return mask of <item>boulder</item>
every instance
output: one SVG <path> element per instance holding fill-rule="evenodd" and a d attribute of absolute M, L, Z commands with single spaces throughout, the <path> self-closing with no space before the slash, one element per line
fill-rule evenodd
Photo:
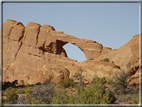
<path fill-rule="evenodd" d="M 60 65 L 49 64 L 47 65 L 42 66 L 40 70 L 38 71 L 36 71 L 38 72 L 32 75 L 34 76 L 31 76 L 29 81 L 28 82 L 29 84 L 33 84 L 39 82 L 44 83 L 48 80 L 50 80 L 50 82 L 56 85 L 60 84 L 66 80 L 68 77 L 69 79 L 69 76 L 70 72 L 68 71 L 69 70 Z"/>

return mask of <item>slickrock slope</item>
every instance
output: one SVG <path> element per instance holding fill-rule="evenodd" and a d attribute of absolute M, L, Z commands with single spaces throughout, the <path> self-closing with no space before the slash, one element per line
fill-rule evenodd
<path fill-rule="evenodd" d="M 132 75 L 136 75 L 137 74 L 136 78 L 132 80 L 132 78 L 130 83 L 131 85 L 134 84 L 139 84 L 139 58 L 140 60 L 139 55 L 139 51 L 140 47 L 139 42 L 139 34 L 134 36 L 133 37 L 128 43 L 127 41 L 127 43 L 116 50 L 100 56 L 96 59 L 94 60 L 98 61 L 101 60 L 105 58 L 109 58 L 111 62 L 112 61 L 115 63 L 113 64 L 119 65 L 121 69 L 127 71 L 125 70 L 129 70 L 129 71 Z"/>
<path fill-rule="evenodd" d="M 3 81 L 23 80 L 30 84 L 34 84 L 38 82 L 44 83 L 46 79 L 50 79 L 54 84 L 59 84 L 66 80 L 69 77 L 73 78 L 78 83 L 77 77 L 78 73 L 82 70 L 82 75 L 85 76 L 83 82 L 87 84 L 94 78 L 95 72 L 100 77 L 106 77 L 110 71 L 114 74 L 117 74 L 121 72 L 121 69 L 126 68 L 126 66 L 130 66 L 129 69 L 134 69 L 138 70 L 138 65 L 139 55 L 138 50 L 139 46 L 138 44 L 139 40 L 138 36 L 134 36 L 128 43 L 116 50 L 112 50 L 111 48 L 103 47 L 102 44 L 96 42 L 91 40 L 80 39 L 62 32 L 57 32 L 52 26 L 48 25 L 44 25 L 42 26 L 36 23 L 32 22 L 28 23 L 26 27 L 20 22 L 17 22 L 13 20 L 8 20 L 3 23 Z M 81 62 L 80 63 L 75 60 L 68 58 L 66 52 L 63 47 L 66 43 L 71 43 L 79 47 L 84 53 L 86 57 L 87 61 Z M 116 63 L 103 62 L 99 60 L 107 57 Z M 131 70 L 135 75 L 135 70 Z M 125 50 L 126 52 L 122 51 Z"/>
<path fill-rule="evenodd" d="M 99 56 L 100 57 L 94 60 L 101 60 L 105 58 L 109 58 L 112 62 L 113 60 L 115 64 L 120 66 L 121 68 L 121 69 L 125 70 L 130 69 L 134 66 L 140 65 L 139 64 L 139 34 L 137 35 L 135 35 L 131 40 L 121 47 L 116 50 L 114 50 L 110 52 L 107 54 L 106 54 Z"/>

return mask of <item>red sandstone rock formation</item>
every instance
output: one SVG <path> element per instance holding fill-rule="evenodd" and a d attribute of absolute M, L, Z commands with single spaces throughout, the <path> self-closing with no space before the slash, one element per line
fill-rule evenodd
<path fill-rule="evenodd" d="M 37 82 L 43 83 L 47 79 L 51 79 L 52 83 L 59 84 L 64 81 L 69 77 L 73 78 L 77 83 L 77 74 L 80 73 L 80 68 L 83 70 L 82 75 L 86 77 L 84 77 L 83 82 L 87 84 L 94 78 L 95 72 L 100 77 L 106 77 L 111 70 L 112 74 L 120 73 L 122 68 L 123 69 L 129 68 L 134 75 L 138 69 L 139 65 L 139 43 L 138 45 L 139 40 L 138 35 L 133 37 L 130 41 L 123 46 L 116 50 L 112 50 L 111 48 L 103 47 L 102 44 L 96 42 L 96 41 L 81 39 L 65 34 L 62 32 L 57 32 L 52 26 L 46 25 L 42 26 L 36 23 L 32 22 L 28 23 L 26 27 L 21 23 L 12 20 L 8 20 L 3 23 L 3 80 L 5 81 L 22 80 L 30 84 L 34 84 Z M 88 61 L 80 62 L 80 63 L 75 60 L 68 58 L 66 52 L 63 47 L 66 43 L 71 43 L 79 47 L 84 53 Z M 107 62 L 99 61 L 105 58 L 109 58 L 112 62 L 113 59 L 114 64 Z"/>
<path fill-rule="evenodd" d="M 109 58 L 111 62 L 112 61 L 115 63 L 113 64 L 119 65 L 121 69 L 127 71 L 125 70 L 129 70 L 129 72 L 133 75 L 137 74 L 138 70 L 139 72 L 139 59 L 140 61 L 139 54 L 139 48 L 140 50 L 139 41 L 139 34 L 134 36 L 133 37 L 129 42 L 128 42 L 116 50 L 114 51 L 112 51 L 107 54 L 102 55 L 95 59 L 96 60 L 98 61 L 103 59 L 105 58 Z M 137 82 L 136 79 L 131 79 L 131 83 L 129 84 L 133 85 L 131 84 L 135 85 L 134 84 L 138 85 L 139 83 L 139 76 L 137 75 Z"/>

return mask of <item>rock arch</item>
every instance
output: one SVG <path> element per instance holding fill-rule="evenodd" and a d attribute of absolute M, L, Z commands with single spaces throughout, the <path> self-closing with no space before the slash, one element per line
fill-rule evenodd
<path fill-rule="evenodd" d="M 63 48 L 63 47 L 65 44 L 70 43 L 76 46 L 81 50 L 82 50 L 85 55 L 87 60 L 91 60 L 96 58 L 100 56 L 101 54 L 102 48 L 103 48 L 102 44 L 98 43 L 94 41 L 89 40 L 81 39 L 65 34 L 60 34 L 56 32 L 55 35 L 53 32 L 52 36 L 48 37 L 47 38 L 44 45 L 45 49 L 47 47 L 49 47 L 55 51 L 52 51 L 52 53 L 61 55 L 67 57 L 67 55 L 64 49 Z M 54 45 L 50 46 L 51 44 L 51 43 L 55 45 L 53 46 Z M 55 49 L 52 48 L 54 47 Z"/>

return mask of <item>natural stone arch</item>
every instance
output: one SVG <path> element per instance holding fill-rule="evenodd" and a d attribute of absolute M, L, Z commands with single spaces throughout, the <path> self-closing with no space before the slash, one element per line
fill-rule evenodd
<path fill-rule="evenodd" d="M 103 48 L 102 44 L 98 43 L 94 41 L 81 39 L 65 34 L 59 34 L 61 35 L 56 35 L 52 36 L 57 40 L 55 40 L 56 42 L 56 54 L 62 55 L 60 54 L 65 52 L 61 51 L 64 50 L 63 47 L 65 44 L 70 43 L 78 47 L 85 55 L 87 60 L 92 60 L 100 56 L 101 54 L 102 48 Z M 61 56 L 65 56 L 67 55 L 63 55 Z"/>
<path fill-rule="evenodd" d="M 64 45 L 63 46 L 63 50 L 64 48 L 66 52 L 68 57 L 72 59 L 74 59 L 78 61 L 79 62 L 85 61 L 87 59 L 83 51 L 77 46 L 73 44 L 69 43 L 68 43 Z M 78 57 L 74 57 L 74 56 L 69 53 L 72 53 L 68 51 L 74 51 L 73 54 L 74 54 Z M 70 49 L 74 48 L 73 49 L 73 50 Z"/>
<path fill-rule="evenodd" d="M 65 34 L 53 33 L 53 34 L 47 37 L 45 41 L 44 46 L 43 46 L 45 51 L 48 52 L 55 54 L 61 55 L 67 57 L 65 50 L 63 48 L 64 45 L 68 43 L 70 43 L 78 47 L 85 55 L 87 60 L 92 60 L 100 56 L 101 54 L 101 53 L 103 46 L 100 44 L 94 41 L 81 39 Z M 40 47 L 39 45 L 38 47 Z M 60 35 L 57 35 L 58 34 Z"/>

